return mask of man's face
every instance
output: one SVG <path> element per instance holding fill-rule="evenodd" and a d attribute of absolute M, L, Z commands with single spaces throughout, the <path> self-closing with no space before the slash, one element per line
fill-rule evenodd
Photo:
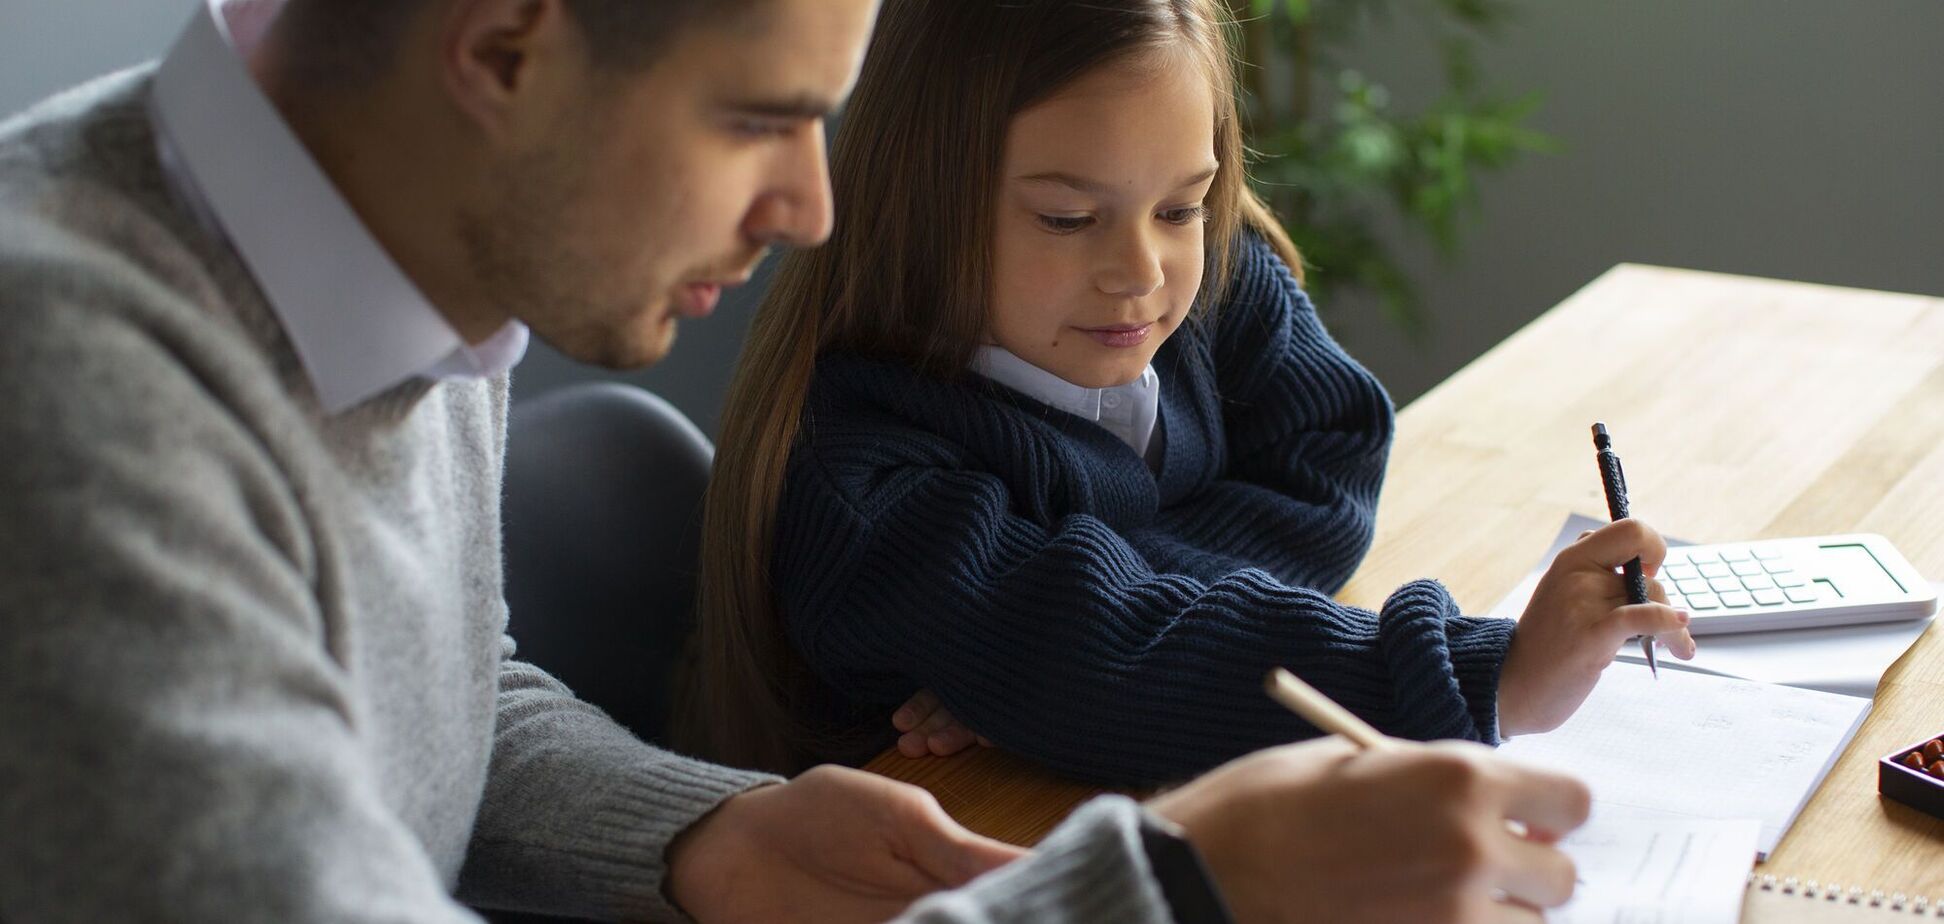
<path fill-rule="evenodd" d="M 586 105 L 562 105 L 557 131 L 501 164 L 490 202 L 463 215 L 459 229 L 473 273 L 504 312 L 530 325 L 536 336 L 576 360 L 619 369 L 651 364 L 667 356 L 680 317 L 700 318 L 712 312 L 723 289 L 745 282 L 770 245 L 816 246 L 831 233 L 832 212 L 822 119 L 840 103 L 855 81 L 876 12 L 877 0 L 761 0 L 745 15 L 694 26 L 676 38 L 647 71 L 589 76 Z"/>

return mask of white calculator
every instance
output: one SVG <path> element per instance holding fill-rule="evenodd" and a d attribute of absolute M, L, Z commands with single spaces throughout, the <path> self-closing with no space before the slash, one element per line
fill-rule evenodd
<path fill-rule="evenodd" d="M 1690 633 L 1697 635 L 1897 621 L 1931 616 L 1938 604 L 1937 593 L 1883 536 L 1872 534 L 1847 535 L 1671 547 L 1658 577 L 1673 605 L 1691 612 Z"/>

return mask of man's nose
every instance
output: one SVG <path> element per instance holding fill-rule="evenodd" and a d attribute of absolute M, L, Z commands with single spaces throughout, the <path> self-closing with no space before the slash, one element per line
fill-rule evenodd
<path fill-rule="evenodd" d="M 751 211 L 746 228 L 749 237 L 761 243 L 808 247 L 823 243 L 830 236 L 834 221 L 834 208 L 822 131 L 820 125 L 816 131 L 805 133 L 780 162 L 774 184 L 758 198 Z"/>

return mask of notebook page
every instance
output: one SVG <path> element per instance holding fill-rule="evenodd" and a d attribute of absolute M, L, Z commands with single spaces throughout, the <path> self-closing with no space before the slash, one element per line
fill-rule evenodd
<path fill-rule="evenodd" d="M 1738 924 L 1746 883 L 1761 825 L 1754 819 L 1712 820 L 1654 818 L 1605 808 L 1596 811 L 1589 823 L 1561 842 L 1560 846 L 1575 862 L 1579 879 L 1571 902 L 1544 915 L 1548 924 Z"/>
<path fill-rule="evenodd" d="M 1757 848 L 1762 856 L 1771 852 L 1868 713 L 1868 699 L 1667 669 L 1655 680 L 1643 665 L 1620 662 L 1608 667 L 1592 694 L 1571 719 L 1550 733 L 1517 737 L 1502 745 L 1501 752 L 1511 758 L 1572 773 L 1590 785 L 1596 806 L 1669 819 L 1760 819 L 1762 826 Z"/>

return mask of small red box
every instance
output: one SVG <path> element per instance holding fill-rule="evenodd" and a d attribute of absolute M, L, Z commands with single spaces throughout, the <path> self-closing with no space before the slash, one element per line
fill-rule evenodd
<path fill-rule="evenodd" d="M 1937 736 L 1902 749 L 1879 760 L 1879 792 L 1883 795 L 1936 817 L 1944 818 L 1944 775 L 1944 760 L 1936 760 L 1926 753 L 1927 746 L 1932 751 L 1944 750 L 1944 736 Z M 1903 763 L 1911 755 L 1916 755 L 1926 764 L 1922 770 Z"/>

